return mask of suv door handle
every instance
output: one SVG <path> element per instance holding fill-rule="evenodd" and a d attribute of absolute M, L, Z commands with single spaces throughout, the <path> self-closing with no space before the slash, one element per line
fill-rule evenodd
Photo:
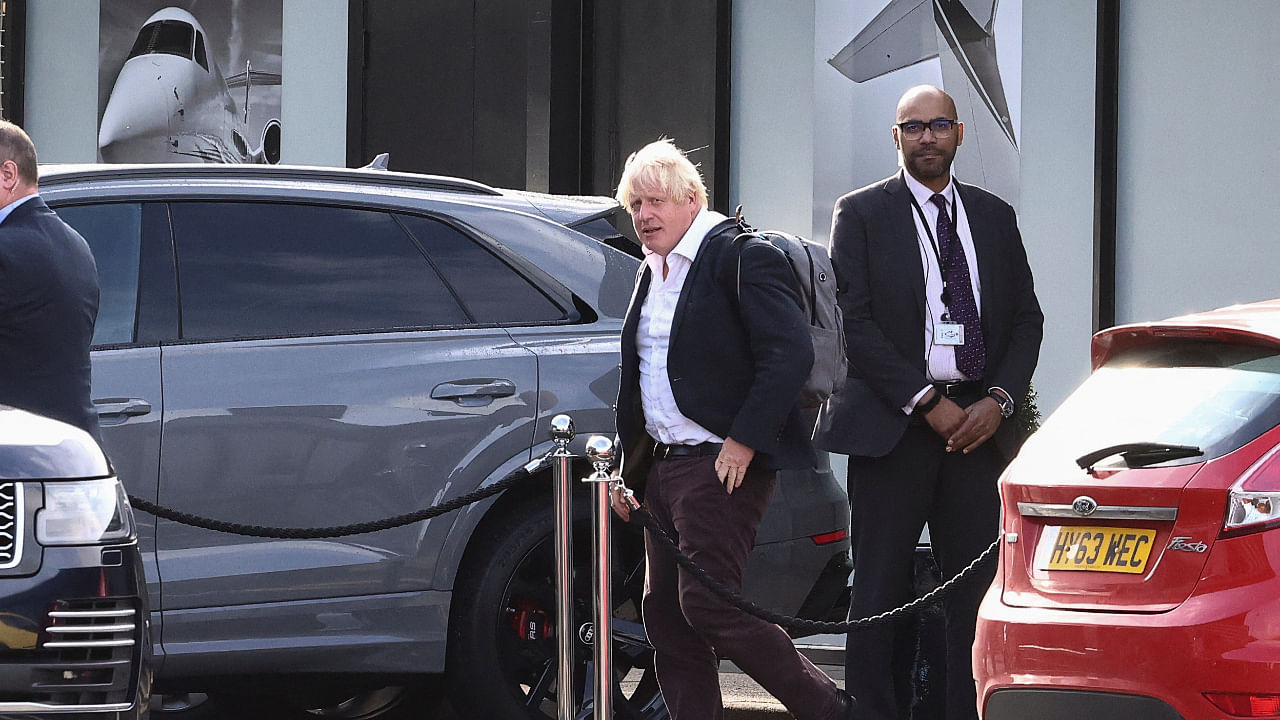
<path fill-rule="evenodd" d="M 138 398 L 106 398 L 93 401 L 99 417 L 132 416 L 139 416 L 149 414 L 152 410 L 152 406 L 148 401 Z"/>
<path fill-rule="evenodd" d="M 515 395 L 516 387 L 512 381 L 504 379 L 482 378 L 475 378 L 442 383 L 435 386 L 430 394 L 433 399 L 452 399 L 462 404 L 486 404 L 494 398 Z"/>

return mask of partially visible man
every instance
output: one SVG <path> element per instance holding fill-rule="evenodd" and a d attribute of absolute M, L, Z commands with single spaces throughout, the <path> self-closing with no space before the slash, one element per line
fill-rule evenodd
<path fill-rule="evenodd" d="M 952 98 L 935 86 L 917 86 L 901 96 L 892 133 L 903 171 L 838 199 L 835 206 L 831 239 L 850 364 L 849 382 L 823 407 L 815 437 L 820 448 L 849 455 L 849 477 L 856 555 L 851 617 L 874 615 L 912 600 L 913 552 L 927 522 L 934 554 L 945 578 L 959 573 L 997 537 L 1000 505 L 995 480 L 1021 441 L 1013 418 L 1017 400 L 1024 397 L 1038 358 L 1043 320 L 1013 208 L 989 192 L 953 179 L 950 166 L 965 134 Z M 875 718 L 907 718 L 912 691 L 903 669 L 910 661 L 902 622 L 855 630 L 848 635 L 845 685 Z M 948 719 L 977 718 L 971 655 L 978 606 L 996 567 L 991 562 L 944 601 L 947 642 L 946 701 Z"/>
<path fill-rule="evenodd" d="M 0 120 L 0 403 L 27 410 L 75 425 L 100 440 L 98 418 L 90 398 L 91 367 L 89 351 L 98 310 L 99 288 L 95 261 L 85 240 L 61 219 L 38 197 L 36 151 L 30 138 L 19 126 Z"/>
<path fill-rule="evenodd" d="M 644 479 L 644 506 L 680 547 L 713 577 L 733 589 L 741 589 L 744 566 L 772 493 L 777 469 L 811 467 L 814 453 L 794 402 L 814 360 L 798 289 L 784 256 L 769 243 L 733 244 L 740 227 L 732 220 L 706 208 L 706 190 L 696 168 L 670 140 L 649 144 L 628 158 L 616 195 L 631 215 L 645 254 L 622 334 L 622 371 L 616 421 L 626 472 L 633 481 Z M 800 720 L 842 720 L 855 717 L 854 701 L 798 652 L 786 632 L 719 599 L 698 580 L 678 567 L 672 554 L 646 532 L 647 577 L 643 608 L 645 626 L 655 650 L 656 676 L 674 720 L 718 720 L 724 716 L 718 676 L 718 655 L 728 658 L 775 696 Z M 612 506 L 625 520 L 630 510 L 615 493 Z"/>

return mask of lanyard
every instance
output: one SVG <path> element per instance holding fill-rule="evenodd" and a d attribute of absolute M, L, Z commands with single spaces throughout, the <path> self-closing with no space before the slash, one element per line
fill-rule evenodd
<path fill-rule="evenodd" d="M 927 218 L 913 193 L 909 193 L 912 205 L 919 218 L 929 240 L 930 247 L 938 263 L 939 271 L 942 283 L 942 288 L 940 299 L 946 311 L 943 317 L 944 322 L 949 314 L 949 300 L 947 270 L 940 253 L 938 244 L 934 236 Z M 954 219 L 948 218 L 952 228 L 953 237 L 955 242 L 960 242 Z M 953 184 L 952 189 L 951 205 L 953 209 L 952 214 L 956 214 L 956 191 Z M 940 213 L 945 212 L 941 208 Z"/>

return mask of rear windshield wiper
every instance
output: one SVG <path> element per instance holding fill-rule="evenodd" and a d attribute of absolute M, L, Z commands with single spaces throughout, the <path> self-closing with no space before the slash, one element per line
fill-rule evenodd
<path fill-rule="evenodd" d="M 1132 468 L 1144 467 L 1169 460 L 1201 456 L 1204 450 L 1196 446 L 1151 442 L 1137 442 L 1112 445 L 1083 455 L 1076 459 L 1076 464 L 1087 471 L 1100 460 L 1117 455 L 1124 459 L 1127 467 Z"/>

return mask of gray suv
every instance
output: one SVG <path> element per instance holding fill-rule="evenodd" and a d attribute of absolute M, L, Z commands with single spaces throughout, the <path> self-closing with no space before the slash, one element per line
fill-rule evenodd
<path fill-rule="evenodd" d="M 380 171 L 268 166 L 43 166 L 40 193 L 92 245 L 103 292 L 95 337 L 93 391 L 108 453 L 130 494 L 165 507 L 238 523 L 295 528 L 328 527 L 395 516 L 490 485 L 550 449 L 550 418 L 568 412 L 577 424 L 579 445 L 589 433 L 612 434 L 620 328 L 638 264 L 634 247 L 614 229 L 615 201 L 502 190 L 458 179 Z M 341 717 L 408 716 L 431 701 L 441 673 L 464 717 L 513 718 L 554 716 L 555 683 L 550 480 L 542 473 L 500 495 L 428 521 L 356 536 L 299 540 L 268 540 L 215 532 L 139 514 L 139 533 L 151 601 L 159 709 L 196 714 L 215 706 L 285 718 L 292 708 Z M 748 581 L 753 598 L 780 611 L 823 617 L 838 600 L 848 575 L 847 498 L 825 466 L 780 484 L 774 508 L 761 529 Z M 620 706 L 634 718 L 664 716 L 639 618 L 643 548 L 633 527 L 620 527 L 614 649 L 627 698 Z M 589 619 L 590 604 L 583 587 L 573 628 Z M 589 567 L 589 533 L 583 524 L 581 567 Z"/>

